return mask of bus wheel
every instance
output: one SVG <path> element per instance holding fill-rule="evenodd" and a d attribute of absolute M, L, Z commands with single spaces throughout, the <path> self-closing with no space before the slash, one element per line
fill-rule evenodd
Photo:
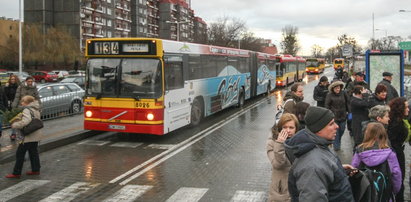
<path fill-rule="evenodd" d="M 243 90 L 240 90 L 239 96 L 238 99 L 237 107 L 240 108 L 244 106 L 245 100 L 245 96 Z"/>
<path fill-rule="evenodd" d="M 201 101 L 197 98 L 193 101 L 191 111 L 191 125 L 198 125 L 200 123 L 203 116 L 203 107 Z"/>

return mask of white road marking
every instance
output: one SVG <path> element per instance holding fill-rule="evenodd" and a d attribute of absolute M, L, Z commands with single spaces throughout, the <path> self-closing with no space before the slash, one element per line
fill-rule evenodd
<path fill-rule="evenodd" d="M 146 147 L 148 147 L 153 149 L 157 149 L 166 150 L 173 148 L 175 145 L 176 144 L 151 144 Z"/>
<path fill-rule="evenodd" d="M 126 185 L 121 189 L 108 198 L 103 201 L 104 202 L 133 202 L 147 191 L 151 189 L 154 186 L 142 185 Z"/>
<path fill-rule="evenodd" d="M 110 145 L 112 147 L 117 147 L 132 148 L 136 148 L 144 143 L 134 142 L 118 142 Z"/>
<path fill-rule="evenodd" d="M 77 144 L 80 145 L 87 145 L 98 146 L 102 146 L 106 144 L 110 143 L 110 141 L 106 141 L 94 140 L 87 140 L 83 141 Z"/>
<path fill-rule="evenodd" d="M 208 190 L 207 188 L 198 188 L 186 187 L 182 187 L 169 198 L 166 202 L 195 202 L 199 201 Z"/>
<path fill-rule="evenodd" d="M 239 116 L 247 112 L 251 109 L 257 106 L 263 102 L 266 102 L 266 99 L 264 99 L 259 102 L 255 103 L 240 111 L 224 119 L 217 123 L 216 123 L 200 132 L 188 139 L 178 144 L 172 148 L 161 153 L 156 156 L 123 174 L 114 179 L 109 182 L 114 183 L 120 180 L 130 174 L 140 169 L 146 165 L 152 163 L 152 164 L 139 172 L 131 176 L 118 184 L 124 185 L 143 174 L 149 170 L 153 168 L 190 146 L 227 124 Z M 155 162 L 151 163 L 154 161 L 158 159 L 158 158 L 162 158 Z M 163 158 L 160 157 L 164 156 Z"/>
<path fill-rule="evenodd" d="M 21 182 L 1 191 L 0 192 L 0 202 L 7 201 L 21 195 L 26 193 L 43 185 L 50 182 L 49 180 L 25 180 Z"/>
<path fill-rule="evenodd" d="M 41 200 L 40 202 L 59 202 L 63 201 L 68 202 L 66 201 L 71 201 L 77 197 L 78 196 L 84 193 L 93 188 L 97 187 L 100 184 L 98 183 L 97 183 L 77 182 L 65 188 L 60 191 L 53 194 L 46 198 Z"/>
<path fill-rule="evenodd" d="M 236 191 L 235 195 L 232 197 L 231 202 L 259 202 L 266 201 L 266 199 L 265 192 L 250 191 L 246 191 L 238 190 L 240 191 Z"/>

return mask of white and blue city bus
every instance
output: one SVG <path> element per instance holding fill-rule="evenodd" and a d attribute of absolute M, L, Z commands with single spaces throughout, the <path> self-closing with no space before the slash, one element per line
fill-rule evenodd
<path fill-rule="evenodd" d="M 162 135 L 189 124 L 196 125 L 205 117 L 232 106 L 242 106 L 247 99 L 269 92 L 275 88 L 275 75 L 276 56 L 246 50 L 150 38 L 107 38 L 105 39 L 91 39 L 87 41 L 86 57 L 88 58 L 87 67 L 87 81 L 85 105 L 85 129 L 91 130 L 114 131 L 130 133 L 140 133 Z"/>

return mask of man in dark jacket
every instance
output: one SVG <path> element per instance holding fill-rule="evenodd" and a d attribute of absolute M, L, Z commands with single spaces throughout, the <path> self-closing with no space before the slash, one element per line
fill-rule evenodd
<path fill-rule="evenodd" d="M 20 104 L 21 98 L 27 95 L 33 96 L 39 103 L 40 105 L 41 103 L 41 102 L 37 88 L 36 83 L 35 85 L 34 78 L 32 77 L 27 77 L 25 82 L 24 82 L 18 87 L 16 91 L 15 98 L 12 104 L 12 108 L 16 108 L 20 106 Z"/>
<path fill-rule="evenodd" d="M 296 83 L 291 86 L 291 91 L 287 92 L 283 99 L 284 103 L 284 113 L 289 113 L 296 114 L 295 109 L 295 107 L 296 103 L 300 102 L 304 99 L 303 92 L 303 85 L 300 83 Z"/>
<path fill-rule="evenodd" d="M 354 201 L 351 187 L 344 169 L 352 169 L 351 165 L 342 165 L 337 155 L 329 150 L 329 146 L 335 138 L 338 127 L 334 120 L 334 115 L 330 110 L 320 107 L 311 106 L 308 109 L 305 117 L 306 127 L 284 143 L 286 154 L 292 164 L 292 167 L 289 173 L 289 191 L 292 201 L 328 201 L 349 202 Z"/>
<path fill-rule="evenodd" d="M 368 83 L 364 81 L 364 74 L 362 72 L 358 72 L 355 74 L 355 78 L 354 81 L 347 83 L 346 87 L 345 88 L 346 93 L 351 97 L 352 96 L 352 92 L 354 88 L 354 86 L 358 85 L 362 86 L 368 90 L 370 91 L 370 89 Z"/>
<path fill-rule="evenodd" d="M 393 74 L 389 72 L 383 72 L 383 80 L 378 84 L 382 84 L 386 86 L 387 88 L 387 97 L 386 99 L 387 103 L 394 98 L 399 97 L 399 95 L 396 89 L 391 85 L 392 77 Z"/>
<path fill-rule="evenodd" d="M 326 106 L 325 105 L 325 99 L 328 92 L 328 88 L 329 82 L 328 84 L 328 79 L 326 76 L 322 76 L 318 84 L 314 89 L 313 97 L 317 102 L 317 106 L 322 107 Z"/>

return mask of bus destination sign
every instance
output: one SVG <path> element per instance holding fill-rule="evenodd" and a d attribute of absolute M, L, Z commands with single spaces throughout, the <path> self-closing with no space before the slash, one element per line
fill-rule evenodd
<path fill-rule="evenodd" d="M 122 44 L 122 52 L 136 52 L 140 53 L 143 52 L 147 52 L 149 51 L 149 47 L 148 44 L 144 43 L 125 43 L 127 44 Z"/>

